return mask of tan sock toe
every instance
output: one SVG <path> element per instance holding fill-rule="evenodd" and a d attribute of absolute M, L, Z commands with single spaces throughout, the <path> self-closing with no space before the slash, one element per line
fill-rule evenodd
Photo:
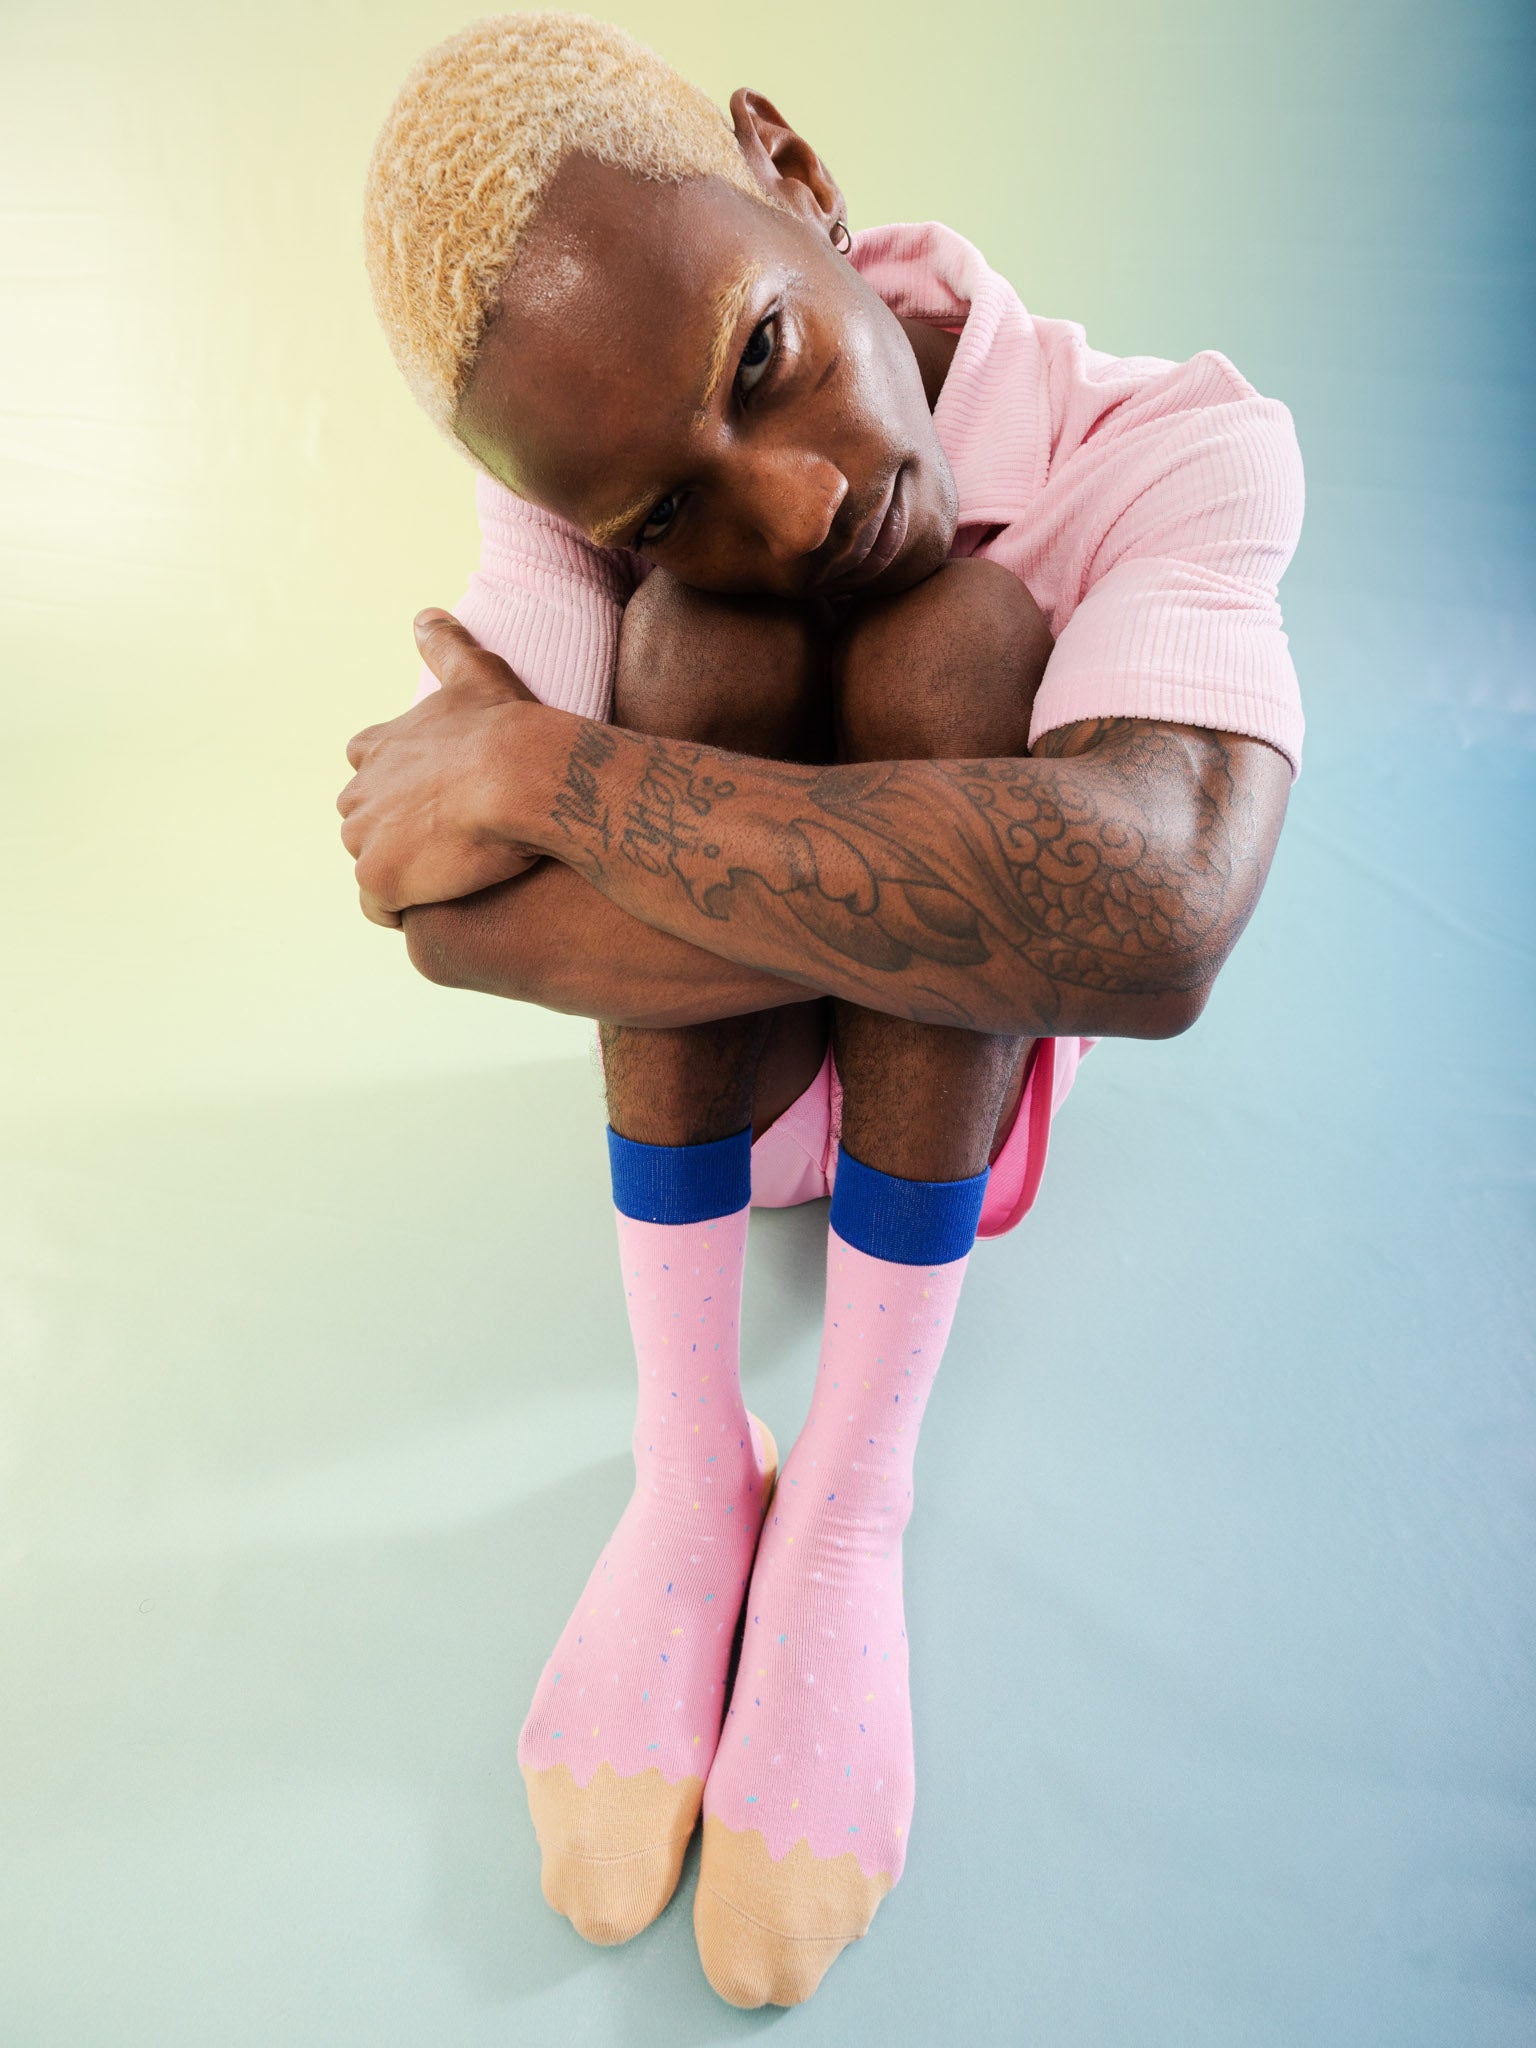
<path fill-rule="evenodd" d="M 605 1761 L 583 1789 L 563 1763 L 539 1772 L 523 1767 L 529 1802 L 542 1857 L 542 1889 L 548 1904 L 567 1917 L 586 1940 L 603 1946 L 629 1941 L 661 1914 L 674 1892 L 702 1800 L 703 1782 L 694 1775 L 670 1785 L 656 1768 L 623 1778 Z"/>
<path fill-rule="evenodd" d="M 832 1859 L 816 1858 L 802 1838 L 780 1862 L 773 1862 L 762 1835 L 754 1829 L 737 1834 L 712 1816 L 705 1821 L 702 1863 L 695 1899 L 694 1925 L 701 1962 L 712 1988 L 731 2005 L 749 2009 L 769 2004 L 791 2007 L 808 1999 L 843 1948 L 864 1934 L 893 1880 L 886 1876 L 866 1877 L 852 1851 Z"/>
<path fill-rule="evenodd" d="M 553 1908 L 566 1916 L 585 1939 L 598 1945 L 615 1945 L 631 1939 L 658 1917 L 672 1897 L 702 1802 L 703 1780 L 690 1775 L 672 1786 L 655 1767 L 631 1776 L 621 1776 L 605 1761 L 584 1788 L 577 1785 L 569 1768 L 561 1763 L 540 1771 L 522 1768 L 541 1854 L 543 1895 Z M 777 1477 L 777 1451 L 773 1436 L 761 1419 L 753 1415 L 765 1466 L 764 1502 L 770 1497 Z"/>

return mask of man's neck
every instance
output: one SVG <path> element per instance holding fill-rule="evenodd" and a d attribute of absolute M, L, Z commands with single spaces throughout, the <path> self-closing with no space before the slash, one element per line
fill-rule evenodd
<path fill-rule="evenodd" d="M 959 336 L 921 321 L 898 316 L 916 357 L 930 410 L 934 408 L 951 364 Z"/>

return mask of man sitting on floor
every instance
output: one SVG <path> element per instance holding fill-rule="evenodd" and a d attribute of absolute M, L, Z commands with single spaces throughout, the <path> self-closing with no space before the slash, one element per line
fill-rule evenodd
<path fill-rule="evenodd" d="M 1052 1115 L 1097 1036 L 1168 1037 L 1193 1024 L 1263 885 L 1300 755 L 1302 716 L 1275 593 L 1299 531 L 1302 478 L 1289 416 L 1213 352 L 1182 365 L 1096 353 L 1072 323 L 1035 318 L 971 245 L 936 224 L 848 232 L 843 196 L 821 158 L 759 93 L 738 91 L 729 118 L 621 32 L 573 16 L 524 14 L 478 23 L 424 58 L 381 133 L 368 183 L 368 259 L 381 322 L 418 399 L 480 465 L 481 569 L 457 612 L 418 619 L 425 689 L 412 711 L 353 740 L 343 828 L 369 916 L 403 926 L 412 961 L 431 978 L 599 1019 L 622 1271 L 639 1370 L 635 1492 L 540 1680 L 519 1746 L 551 1901 L 593 1941 L 625 1940 L 665 1907 L 702 1806 L 705 1833 L 694 1924 L 709 1981 L 738 2005 L 803 2000 L 902 1873 L 915 1786 L 900 1562 L 916 1439 L 974 1238 L 1012 1229 L 1036 1194 Z M 736 1332 L 749 1205 L 832 1193 L 824 1347 L 808 1418 L 773 1488 L 775 1449 L 741 1400 Z"/>

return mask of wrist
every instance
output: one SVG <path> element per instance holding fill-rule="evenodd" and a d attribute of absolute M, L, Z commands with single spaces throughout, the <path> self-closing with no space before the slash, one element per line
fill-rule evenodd
<path fill-rule="evenodd" d="M 492 770 L 487 821 L 491 837 L 532 854 L 559 854 L 560 836 L 552 818 L 560 775 L 576 728 L 586 722 L 572 714 L 535 702 L 521 701 L 509 706 L 500 723 Z"/>
<path fill-rule="evenodd" d="M 615 759 L 627 735 L 603 721 L 545 708 L 541 725 L 523 766 L 529 778 L 526 823 L 531 836 L 524 843 L 591 879 L 610 846 L 610 818 L 625 764 Z"/>

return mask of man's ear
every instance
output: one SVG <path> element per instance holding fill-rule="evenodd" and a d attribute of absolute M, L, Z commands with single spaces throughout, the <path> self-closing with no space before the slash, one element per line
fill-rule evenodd
<path fill-rule="evenodd" d="M 836 223 L 846 221 L 845 203 L 839 186 L 815 150 L 787 122 L 765 95 L 742 87 L 731 96 L 730 112 L 738 144 L 748 165 L 769 199 L 790 209 L 820 231 L 829 235 Z"/>

